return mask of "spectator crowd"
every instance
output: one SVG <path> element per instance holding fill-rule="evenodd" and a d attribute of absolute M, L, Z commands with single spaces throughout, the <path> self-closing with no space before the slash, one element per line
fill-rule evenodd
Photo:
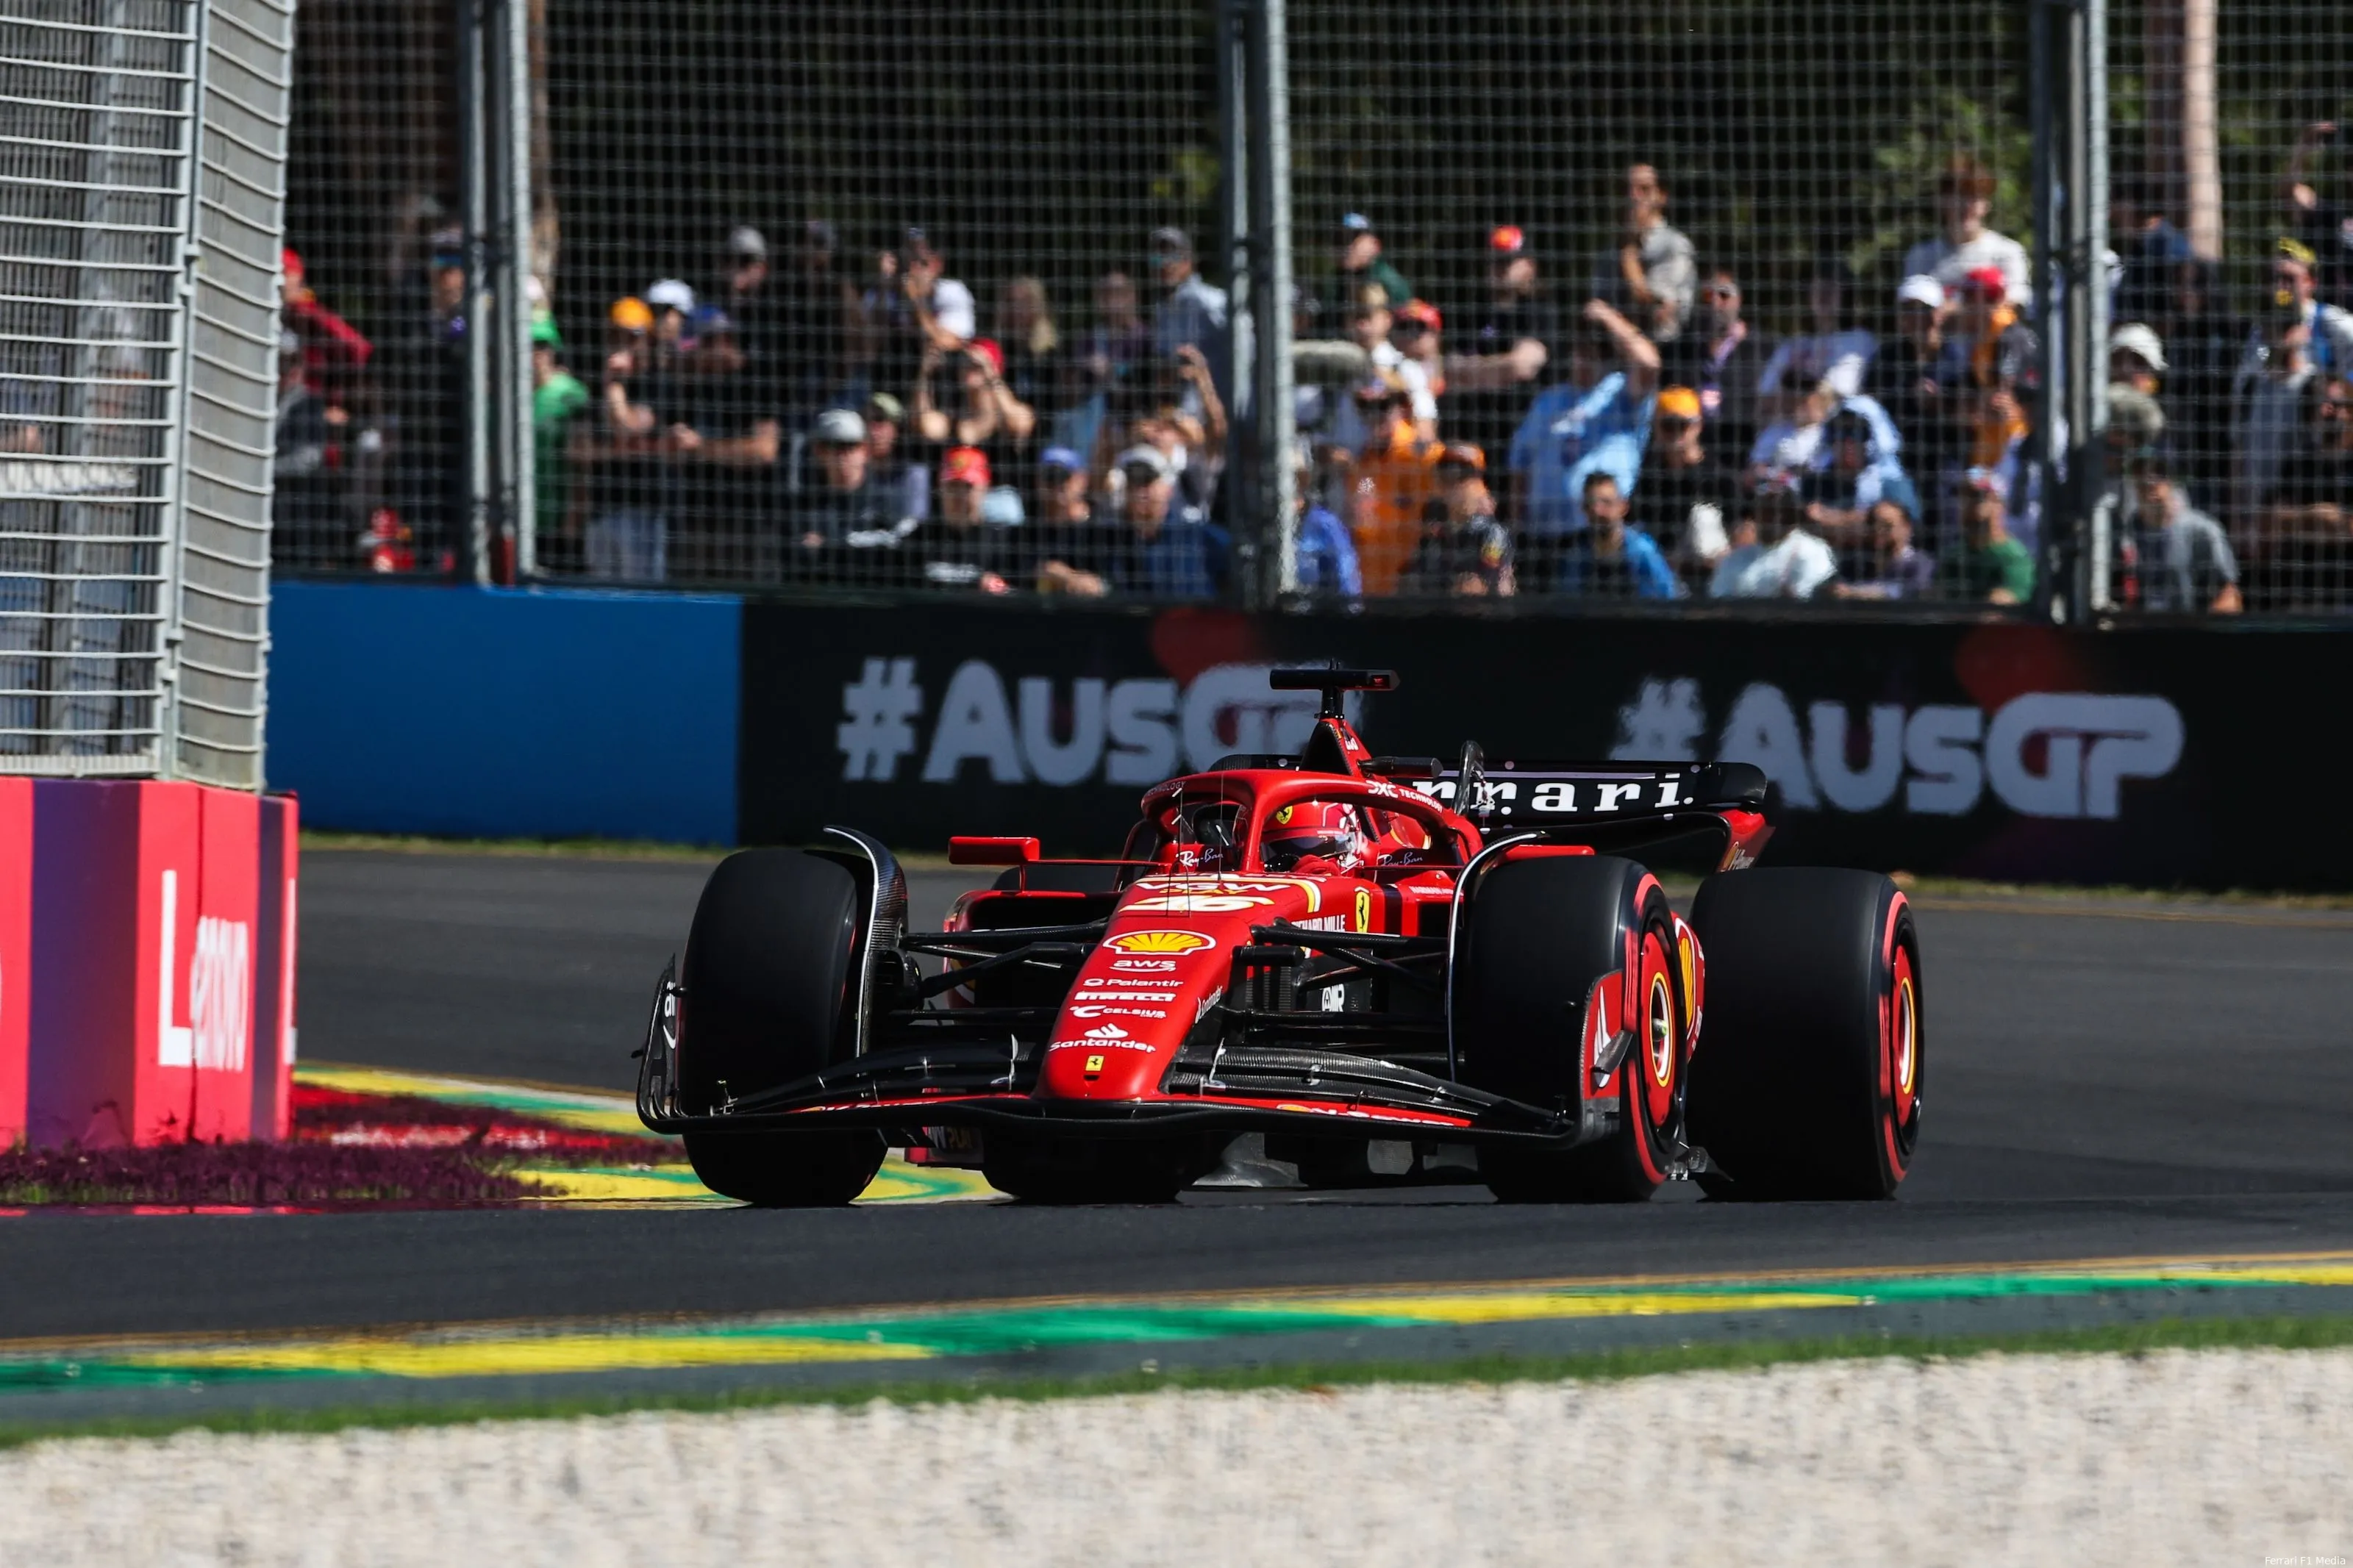
<path fill-rule="evenodd" d="M 1626 169 L 1609 243 L 1593 257 L 1552 258 L 1508 222 L 1483 233 L 1484 294 L 1441 303 L 1416 289 L 1371 214 L 1338 217 L 1328 279 L 1294 293 L 1296 584 L 1310 603 L 1399 596 L 2031 603 L 2045 585 L 2042 480 L 2029 449 L 2045 411 L 2024 247 L 1989 226 L 1993 178 L 1964 155 L 1940 172 L 1935 231 L 1905 251 L 1891 295 L 1875 304 L 1839 247 L 1813 258 L 1799 331 L 1772 342 L 1747 316 L 1743 277 L 1674 226 L 1669 181 L 1649 163 Z M 1223 473 L 1233 408 L 1234 321 L 1184 230 L 1139 236 L 1138 268 L 1103 272 L 1074 326 L 1034 275 L 1007 277 L 983 299 L 956 274 L 943 237 L 909 226 L 888 247 L 853 254 L 828 221 L 809 219 L 780 247 L 748 226 L 727 234 L 708 278 L 659 278 L 602 310 L 591 342 L 568 342 L 535 299 L 533 368 L 540 565 L 591 578 L 1189 600 L 1224 593 L 1236 552 Z M 2314 126 L 2290 155 L 2264 296 L 2252 313 L 2232 314 L 2215 268 L 2125 190 L 2114 212 L 2106 510 L 2118 603 L 2179 614 L 2353 609 L 2353 220 L 2320 198 L 2311 168 L 2335 128 Z M 448 559 L 460 510 L 449 409 L 462 385 L 464 271 L 452 234 L 417 246 L 399 341 L 371 344 L 313 295 L 289 251 L 279 431 L 279 556 L 301 566 L 403 570 Z M 384 411 L 365 388 L 397 377 L 410 405 Z"/>

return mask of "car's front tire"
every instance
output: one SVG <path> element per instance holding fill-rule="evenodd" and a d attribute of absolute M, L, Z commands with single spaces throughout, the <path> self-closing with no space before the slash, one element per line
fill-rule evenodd
<path fill-rule="evenodd" d="M 855 975 L 852 965 L 860 921 L 858 882 L 843 866 L 797 850 L 759 849 L 733 854 L 714 869 L 697 905 L 683 965 L 679 1075 L 681 1105 L 692 1114 L 709 1114 L 757 1091 L 818 1071 L 854 1049 Z M 814 1206 L 847 1204 L 864 1189 L 879 1168 L 886 1146 L 879 1131 L 693 1132 L 684 1137 L 689 1158 L 703 1184 L 725 1195 L 761 1206 Z"/>

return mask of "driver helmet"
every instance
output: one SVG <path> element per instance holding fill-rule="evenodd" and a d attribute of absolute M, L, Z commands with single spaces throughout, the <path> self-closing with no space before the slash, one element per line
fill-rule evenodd
<path fill-rule="evenodd" d="M 1338 870 L 1355 870 L 1366 863 L 1368 846 L 1355 807 L 1343 802 L 1313 801 L 1295 803 L 1279 809 L 1270 817 L 1261 841 L 1261 862 L 1268 870 L 1283 871 L 1296 868 L 1308 858 L 1321 859 Z"/>

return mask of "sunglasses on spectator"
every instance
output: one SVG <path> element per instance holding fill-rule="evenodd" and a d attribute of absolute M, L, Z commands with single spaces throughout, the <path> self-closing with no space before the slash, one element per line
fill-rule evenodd
<path fill-rule="evenodd" d="M 1692 417 L 1674 415 L 1660 415 L 1657 420 L 1662 427 L 1672 430 L 1685 428 L 1696 423 Z"/>
<path fill-rule="evenodd" d="M 1725 300 L 1736 298 L 1739 290 L 1734 286 L 1716 284 L 1708 286 L 1702 290 L 1704 297 L 1711 299 Z"/>

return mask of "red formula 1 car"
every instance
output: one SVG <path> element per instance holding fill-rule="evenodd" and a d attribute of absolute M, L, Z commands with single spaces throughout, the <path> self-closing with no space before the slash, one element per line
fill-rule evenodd
<path fill-rule="evenodd" d="M 681 974 L 662 976 L 644 1053 L 638 1109 L 650 1129 L 682 1135 L 697 1173 L 716 1191 L 763 1205 L 841 1204 L 863 1190 L 893 1144 L 933 1163 L 977 1164 L 996 1187 L 1027 1201 L 1166 1201 L 1241 1148 L 1316 1184 L 1478 1179 L 1506 1201 L 1630 1201 L 1686 1175 L 1717 1196 L 1886 1198 L 1903 1179 L 1918 1137 L 1924 1039 L 1919 949 L 1905 896 L 1881 875 L 1828 868 L 1747 869 L 1771 832 L 1775 793 L 1747 764 L 1537 763 L 1372 757 L 1343 715 L 1342 692 L 1394 689 L 1389 672 L 1314 668 L 1276 672 L 1277 689 L 1322 690 L 1322 710 L 1299 756 L 1239 755 L 1153 788 L 1118 860 L 1043 860 L 1034 838 L 957 838 L 952 861 L 1007 868 L 989 889 L 962 897 L 942 932 L 908 931 L 904 876 L 888 849 L 864 834 L 831 828 L 834 848 L 742 851 L 717 867 L 700 899 Z M 1713 865 L 1684 921 L 1635 854 L 1680 845 Z"/>

